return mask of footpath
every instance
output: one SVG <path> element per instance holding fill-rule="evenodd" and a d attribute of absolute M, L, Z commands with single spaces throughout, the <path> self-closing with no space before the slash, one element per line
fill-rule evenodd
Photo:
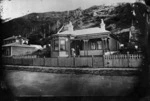
<path fill-rule="evenodd" d="M 93 68 L 79 67 L 81 68 L 77 67 L 79 68 L 73 67 L 52 67 L 36 66 L 28 66 L 12 65 L 4 65 L 3 68 L 5 70 L 18 70 L 23 71 L 38 72 L 53 73 L 57 73 L 72 74 L 86 74 L 101 75 L 116 76 L 130 76 L 137 75 L 141 72 L 140 68 L 114 68 L 116 67 L 112 68 L 105 68 L 107 67 L 101 68 Z"/>

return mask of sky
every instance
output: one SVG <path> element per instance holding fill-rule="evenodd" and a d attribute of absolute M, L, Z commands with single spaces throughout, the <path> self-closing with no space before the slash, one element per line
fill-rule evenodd
<path fill-rule="evenodd" d="M 61 11 L 72 10 L 81 7 L 83 9 L 85 9 L 94 5 L 98 5 L 105 4 L 105 5 L 116 4 L 120 2 L 128 2 L 132 3 L 136 1 L 134 0 L 2 0 L 0 4 L 1 9 L 0 10 L 1 14 L 1 18 L 4 19 L 11 19 L 23 16 L 30 13 L 37 12 L 37 13 L 44 12 L 57 11 Z"/>

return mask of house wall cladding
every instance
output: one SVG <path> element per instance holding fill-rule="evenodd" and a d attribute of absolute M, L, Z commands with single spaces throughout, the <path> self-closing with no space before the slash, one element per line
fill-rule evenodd
<path fill-rule="evenodd" d="M 29 53 L 33 53 L 31 52 L 35 51 L 35 48 L 33 47 L 12 47 L 12 55 L 21 55 Z"/>
<path fill-rule="evenodd" d="M 9 65 L 18 65 L 35 66 L 39 66 L 56 67 L 90 67 L 94 68 L 113 67 L 139 67 L 142 63 L 142 55 L 107 55 L 99 57 L 66 57 L 50 58 L 17 58 L 7 57 L 3 58 L 3 63 Z"/>

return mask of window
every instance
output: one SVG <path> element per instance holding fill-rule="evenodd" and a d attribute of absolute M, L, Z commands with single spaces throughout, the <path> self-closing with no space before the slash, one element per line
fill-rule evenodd
<path fill-rule="evenodd" d="M 96 49 L 96 46 L 94 42 L 91 43 L 91 48 L 92 50 Z"/>
<path fill-rule="evenodd" d="M 58 40 L 54 40 L 54 50 L 57 51 L 59 50 L 59 45 Z"/>
<path fill-rule="evenodd" d="M 12 55 L 11 54 L 11 47 L 7 47 L 5 51 L 6 51 L 6 56 Z"/>
<path fill-rule="evenodd" d="M 97 49 L 102 49 L 102 41 L 97 41 Z"/>
<path fill-rule="evenodd" d="M 66 49 L 66 44 L 65 40 L 60 40 L 60 51 L 65 51 Z"/>
<path fill-rule="evenodd" d="M 18 43 L 19 41 L 17 38 L 16 42 Z"/>

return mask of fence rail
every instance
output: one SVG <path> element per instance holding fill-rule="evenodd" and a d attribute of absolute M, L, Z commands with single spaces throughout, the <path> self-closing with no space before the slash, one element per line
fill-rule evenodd
<path fill-rule="evenodd" d="M 17 56 L 13 56 L 13 58 L 37 58 L 37 56 L 35 55 L 21 55 Z"/>
<path fill-rule="evenodd" d="M 20 65 L 37 66 L 41 66 L 58 67 L 91 67 L 95 68 L 110 67 L 139 67 L 141 65 L 142 61 L 142 55 L 138 55 L 128 54 L 126 55 L 106 55 L 99 57 L 66 57 L 50 58 L 22 58 L 8 57 L 4 57 L 3 59 L 3 63 L 9 65 Z"/>

